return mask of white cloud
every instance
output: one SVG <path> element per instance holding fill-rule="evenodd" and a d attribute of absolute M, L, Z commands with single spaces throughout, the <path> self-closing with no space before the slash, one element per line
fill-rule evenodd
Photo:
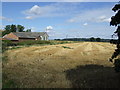
<path fill-rule="evenodd" d="M 47 25 L 46 30 L 52 30 L 54 28 L 52 26 L 48 26 Z"/>
<path fill-rule="evenodd" d="M 33 7 L 28 10 L 25 11 L 26 14 L 36 15 L 40 15 L 42 12 L 42 11 L 40 7 L 41 6 L 35 5 Z"/>
<path fill-rule="evenodd" d="M 86 26 L 89 24 L 87 23 L 82 24 L 85 26 Z"/>
<path fill-rule="evenodd" d="M 26 16 L 25 19 L 34 19 L 34 17 L 30 16 Z"/>
<path fill-rule="evenodd" d="M 0 16 L 0 20 L 11 21 L 13 21 L 13 19 L 2 16 Z"/>
<path fill-rule="evenodd" d="M 0 29 L 4 29 L 6 27 L 4 25 L 0 25 Z"/>
<path fill-rule="evenodd" d="M 31 27 L 31 30 L 32 32 L 36 32 L 36 28 L 35 27 Z"/>
<path fill-rule="evenodd" d="M 68 22 L 72 23 L 77 22 L 76 18 L 71 18 L 73 19 L 69 19 Z"/>
<path fill-rule="evenodd" d="M 47 26 L 46 28 L 46 32 L 50 34 L 53 33 L 53 27 L 51 26 Z"/>
<path fill-rule="evenodd" d="M 55 7 L 51 5 L 47 6 L 43 6 L 41 7 L 37 5 L 34 5 L 34 6 L 27 10 L 23 11 L 23 14 L 28 15 L 24 18 L 27 19 L 32 19 L 40 17 L 47 17 L 45 16 L 49 17 L 47 16 L 53 16 L 51 14 L 58 8 L 55 8 Z"/>
<path fill-rule="evenodd" d="M 60 2 L 62 3 L 53 3 L 45 6 L 41 6 L 35 5 L 33 6 L 29 9 L 22 12 L 22 13 L 26 15 L 25 19 L 33 19 L 43 17 L 55 17 L 61 16 L 65 17 L 63 16 L 68 16 L 68 13 L 70 15 L 76 13 L 77 4 L 80 4 L 78 3 L 73 3 L 67 4 L 69 3 L 64 3 Z M 78 9 L 77 12 L 79 11 Z"/>
<path fill-rule="evenodd" d="M 102 8 L 98 9 L 94 8 L 96 9 L 84 11 L 78 14 L 72 18 L 68 20 L 67 21 L 71 23 L 78 22 L 109 22 L 110 21 L 110 17 L 115 14 L 113 13 L 115 12 L 111 12 L 113 11 L 109 8 Z"/>
<path fill-rule="evenodd" d="M 111 18 L 107 18 L 105 15 L 103 16 L 98 17 L 98 22 L 110 22 Z"/>

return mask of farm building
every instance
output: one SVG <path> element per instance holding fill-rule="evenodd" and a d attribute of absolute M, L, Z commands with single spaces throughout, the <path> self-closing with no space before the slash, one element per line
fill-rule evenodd
<path fill-rule="evenodd" d="M 49 37 L 47 33 L 45 32 L 12 32 L 8 34 L 7 33 L 4 37 L 3 35 L 3 39 L 14 41 L 20 41 L 33 40 L 48 40 L 48 36 Z"/>

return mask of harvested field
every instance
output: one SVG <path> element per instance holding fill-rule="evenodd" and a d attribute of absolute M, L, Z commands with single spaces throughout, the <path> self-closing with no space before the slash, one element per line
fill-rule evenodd
<path fill-rule="evenodd" d="M 39 46 L 26 47 L 7 51 L 5 54 L 6 55 L 8 60 L 7 61 L 3 63 L 3 72 L 4 80 L 3 84 L 9 83 L 9 81 L 13 81 L 14 85 L 9 85 L 9 87 L 30 88 L 101 88 L 112 88 L 112 87 L 116 88 L 120 87 L 120 74 L 115 72 L 113 67 L 113 63 L 109 62 L 108 60 L 111 56 L 114 51 L 115 47 L 116 46 L 108 43 L 96 42 L 82 42 L 80 43 L 61 44 L 57 45 Z M 8 87 L 6 86 L 4 85 L 4 87 Z"/>

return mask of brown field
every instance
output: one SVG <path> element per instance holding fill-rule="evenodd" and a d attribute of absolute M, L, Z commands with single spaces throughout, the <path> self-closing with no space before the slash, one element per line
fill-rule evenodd
<path fill-rule="evenodd" d="M 3 63 L 3 84 L 9 84 L 9 80 L 13 82 L 11 83 L 15 85 L 8 85 L 9 87 L 30 88 L 110 88 L 114 87 L 119 88 L 120 86 L 120 74 L 115 72 L 113 67 L 113 63 L 109 62 L 108 60 L 111 56 L 114 51 L 115 47 L 116 46 L 108 43 L 96 42 L 82 42 L 80 43 L 61 44 L 57 45 L 39 46 L 34 46 L 21 48 L 7 51 L 5 54 L 6 55 L 8 59 L 7 61 Z"/>

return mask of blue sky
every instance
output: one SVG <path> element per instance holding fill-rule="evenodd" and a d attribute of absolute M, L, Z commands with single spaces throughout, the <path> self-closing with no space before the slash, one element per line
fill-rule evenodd
<path fill-rule="evenodd" d="M 1 20 L 2 18 L 2 28 L 6 25 L 17 24 L 15 25 L 19 24 L 25 26 L 27 30 L 28 29 L 31 28 L 33 32 L 43 32 L 45 31 L 49 33 L 50 39 L 61 38 L 66 38 L 66 37 L 70 38 L 74 37 L 83 38 L 95 37 L 106 38 L 111 38 L 111 36 L 115 30 L 117 28 L 110 26 L 109 27 L 110 17 L 115 14 L 111 9 L 117 3 L 113 2 L 3 2 L 2 5 L 2 15 L 0 18 Z"/>

